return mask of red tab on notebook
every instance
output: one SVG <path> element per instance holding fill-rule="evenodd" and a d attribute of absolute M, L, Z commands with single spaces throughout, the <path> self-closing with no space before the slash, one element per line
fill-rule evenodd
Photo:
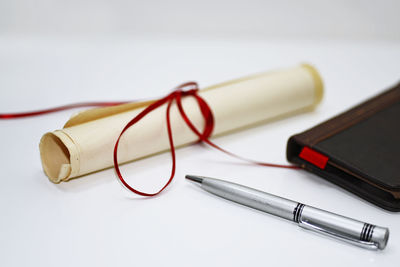
<path fill-rule="evenodd" d="M 308 147 L 303 147 L 299 155 L 299 157 L 322 169 L 324 169 L 329 159 L 328 157 Z"/>

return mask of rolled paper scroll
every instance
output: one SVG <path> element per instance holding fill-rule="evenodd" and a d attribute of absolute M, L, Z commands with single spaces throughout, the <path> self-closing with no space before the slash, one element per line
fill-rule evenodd
<path fill-rule="evenodd" d="M 208 103 L 214 115 L 215 125 L 212 136 L 219 135 L 254 125 L 268 120 L 301 112 L 311 110 L 321 101 L 323 93 L 323 84 L 318 72 L 311 65 L 302 65 L 293 68 L 260 74 L 223 83 L 200 90 L 198 94 Z M 57 183 L 64 181 L 113 166 L 113 151 L 115 143 L 121 131 L 128 122 L 153 101 L 136 102 L 110 107 L 92 109 L 79 113 L 71 118 L 65 125 L 63 129 L 48 133 L 43 136 L 39 144 L 42 163 L 44 171 L 52 182 Z M 120 141 L 118 155 L 119 162 L 124 163 L 168 150 L 169 145 L 165 120 L 166 104 L 150 113 L 137 124 L 126 131 Z M 195 142 L 199 139 L 188 127 L 180 116 L 175 103 L 171 109 L 171 122 L 175 145 L 177 147 Z M 182 103 L 184 110 L 196 128 L 201 130 L 204 123 L 203 118 L 196 102 L 192 97 L 183 97 Z"/>

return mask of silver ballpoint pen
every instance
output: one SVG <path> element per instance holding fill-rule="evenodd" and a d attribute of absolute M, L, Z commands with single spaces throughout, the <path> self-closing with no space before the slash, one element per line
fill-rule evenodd
<path fill-rule="evenodd" d="M 297 223 L 300 227 L 330 236 L 365 248 L 376 249 L 384 249 L 388 241 L 389 233 L 389 229 L 384 227 L 377 226 L 346 217 L 290 200 L 261 191 L 237 184 L 217 179 L 192 175 L 185 175 L 187 179 L 195 182 L 201 185 L 201 188 L 211 193 L 221 197 L 238 203 Z"/>

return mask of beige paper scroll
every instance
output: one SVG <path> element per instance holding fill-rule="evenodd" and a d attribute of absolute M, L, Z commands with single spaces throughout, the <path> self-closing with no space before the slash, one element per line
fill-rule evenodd
<path fill-rule="evenodd" d="M 302 65 L 298 67 L 256 75 L 224 83 L 201 90 L 198 94 L 206 100 L 213 112 L 215 119 L 215 125 L 213 136 L 253 125 L 272 118 L 312 109 L 321 101 L 323 93 L 322 81 L 317 71 L 311 65 Z M 137 103 L 132 103 L 111 107 L 91 109 L 80 113 L 69 120 L 63 129 L 48 133 L 43 136 L 40 143 L 40 152 L 44 171 L 51 181 L 56 183 L 113 166 L 113 149 L 116 141 L 122 129 L 130 120 L 147 106 L 151 101 Z M 123 163 L 168 150 L 169 146 L 165 118 L 166 107 L 165 105 L 149 114 L 137 124 L 126 131 L 120 142 L 118 154 L 119 163 Z M 174 105 L 171 110 L 171 121 L 175 145 L 180 146 L 192 143 L 198 139 L 185 124 Z M 185 111 L 191 120 L 198 129 L 202 129 L 204 123 L 196 102 L 192 97 L 185 97 L 182 102 Z"/>

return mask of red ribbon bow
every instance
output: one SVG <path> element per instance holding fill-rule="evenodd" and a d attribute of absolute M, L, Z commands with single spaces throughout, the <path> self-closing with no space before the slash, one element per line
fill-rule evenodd
<path fill-rule="evenodd" d="M 172 92 L 166 96 L 157 100 L 148 106 L 131 120 L 127 124 L 123 129 L 115 143 L 113 155 L 114 167 L 119 179 L 126 188 L 135 193 L 144 196 L 154 196 L 160 193 L 170 184 L 174 177 L 176 168 L 176 158 L 170 116 L 170 110 L 173 103 L 175 101 L 181 116 L 187 125 L 197 136 L 200 142 L 203 142 L 233 157 L 258 165 L 263 166 L 296 169 L 300 168 L 293 165 L 283 165 L 260 162 L 244 158 L 228 151 L 220 147 L 209 140 L 214 127 L 214 118 L 211 109 L 204 99 L 198 95 L 199 88 L 197 82 L 188 82 L 179 86 Z M 118 160 L 118 148 L 121 137 L 129 128 L 138 122 L 151 112 L 167 103 L 166 116 L 167 130 L 170 147 L 170 151 L 172 159 L 172 166 L 169 179 L 165 185 L 158 191 L 154 193 L 148 193 L 142 192 L 134 188 L 127 183 L 120 172 Z M 78 107 L 91 106 L 110 106 L 122 104 L 128 102 L 87 102 L 73 104 L 47 109 L 37 111 L 5 114 L 0 114 L 0 119 L 13 119 L 41 115 Z M 195 127 L 186 114 L 182 105 L 182 97 L 194 97 L 199 107 L 205 123 L 202 133 Z"/>

